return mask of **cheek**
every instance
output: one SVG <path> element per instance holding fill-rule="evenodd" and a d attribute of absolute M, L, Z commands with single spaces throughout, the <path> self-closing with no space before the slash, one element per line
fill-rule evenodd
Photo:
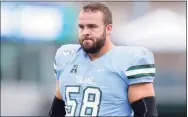
<path fill-rule="evenodd" d="M 104 31 L 101 31 L 97 33 L 95 37 L 100 38 L 101 36 L 102 34 L 103 36 Z"/>
<path fill-rule="evenodd" d="M 80 30 L 78 33 L 79 38 L 80 37 L 81 37 L 82 34 Z"/>
<path fill-rule="evenodd" d="M 78 31 L 79 36 L 81 36 L 83 32 L 80 28 Z"/>
<path fill-rule="evenodd" d="M 98 37 L 104 32 L 100 30 L 96 31 L 94 31 L 92 32 L 93 36 Z"/>
<path fill-rule="evenodd" d="M 83 35 L 80 33 L 78 35 L 80 40 L 81 38 L 82 40 Z"/>

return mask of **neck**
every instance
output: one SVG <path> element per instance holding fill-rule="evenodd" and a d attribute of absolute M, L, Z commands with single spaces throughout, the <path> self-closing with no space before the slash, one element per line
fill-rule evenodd
<path fill-rule="evenodd" d="M 106 39 L 106 41 L 104 45 L 100 50 L 99 52 L 92 54 L 88 54 L 91 60 L 92 61 L 102 56 L 103 55 L 115 46 L 111 41 L 108 41 L 111 39 Z"/>

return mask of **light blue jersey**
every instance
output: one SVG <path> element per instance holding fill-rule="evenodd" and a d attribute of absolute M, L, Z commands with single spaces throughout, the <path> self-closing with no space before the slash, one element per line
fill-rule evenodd
<path fill-rule="evenodd" d="M 57 51 L 55 58 L 54 68 L 56 72 L 56 76 L 59 81 L 59 86 L 62 97 L 66 104 L 66 110 L 67 116 L 131 116 L 132 110 L 130 104 L 128 100 L 128 86 L 132 84 L 144 82 L 153 82 L 155 74 L 155 68 L 153 54 L 146 49 L 141 47 L 123 46 L 117 46 L 115 47 L 99 58 L 93 61 L 91 61 L 89 57 L 82 49 L 80 45 L 72 44 L 61 46 Z"/>

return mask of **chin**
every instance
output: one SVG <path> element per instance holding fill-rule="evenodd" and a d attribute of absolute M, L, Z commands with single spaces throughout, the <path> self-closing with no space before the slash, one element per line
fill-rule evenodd
<path fill-rule="evenodd" d="M 82 45 L 82 46 L 85 50 L 89 50 L 93 48 L 93 45 Z"/>
<path fill-rule="evenodd" d="M 98 50 L 100 49 L 92 48 L 86 48 L 88 49 L 84 48 L 83 50 L 87 53 L 90 54 L 94 54 L 100 51 Z"/>

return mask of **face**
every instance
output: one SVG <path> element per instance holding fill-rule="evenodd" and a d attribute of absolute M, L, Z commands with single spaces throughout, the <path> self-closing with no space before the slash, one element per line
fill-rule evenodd
<path fill-rule="evenodd" d="M 81 46 L 86 53 L 90 53 L 91 54 L 99 52 L 100 49 L 104 46 L 106 39 L 106 28 L 103 21 L 103 16 L 101 12 L 100 11 L 96 12 L 87 12 L 81 11 L 81 12 L 78 19 L 79 35 L 79 41 Z"/>

